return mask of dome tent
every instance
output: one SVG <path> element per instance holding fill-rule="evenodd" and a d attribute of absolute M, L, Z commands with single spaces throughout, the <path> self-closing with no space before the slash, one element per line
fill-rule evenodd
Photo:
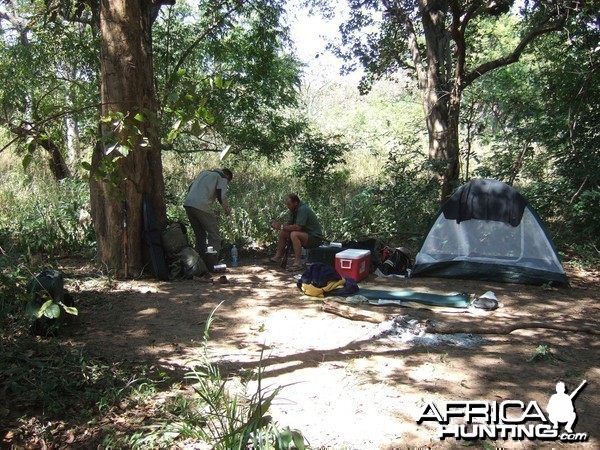
<path fill-rule="evenodd" d="M 551 238 L 541 220 L 526 199 L 510 186 L 497 180 L 477 179 L 469 182 L 458 189 L 442 207 L 415 259 L 412 276 L 424 276 L 471 279 L 529 284 L 567 284 L 567 278 Z"/>

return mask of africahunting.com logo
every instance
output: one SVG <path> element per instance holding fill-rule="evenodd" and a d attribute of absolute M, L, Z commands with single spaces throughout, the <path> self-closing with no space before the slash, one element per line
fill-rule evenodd
<path fill-rule="evenodd" d="M 438 437 L 442 440 L 449 438 L 469 440 L 497 439 L 528 440 L 559 440 L 563 442 L 584 442 L 588 440 L 588 433 L 581 432 L 577 433 L 573 429 L 577 419 L 574 400 L 586 383 L 585 379 L 571 394 L 567 394 L 565 384 L 561 382 L 556 383 L 556 392 L 550 397 L 544 412 L 536 401 L 525 402 L 518 400 L 506 400 L 501 402 L 471 401 L 428 402 L 420 413 L 417 423 L 438 422 Z M 564 428 L 561 432 L 560 424 L 564 424 Z"/>

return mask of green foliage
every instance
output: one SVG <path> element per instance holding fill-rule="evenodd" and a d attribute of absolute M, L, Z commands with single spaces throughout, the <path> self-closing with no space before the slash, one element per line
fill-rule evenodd
<path fill-rule="evenodd" d="M 4 326 L 8 329 L 22 328 L 28 332 L 35 330 L 36 334 L 48 335 L 57 330 L 61 325 L 66 323 L 66 316 L 61 314 L 65 313 L 74 316 L 78 316 L 78 309 L 72 305 L 67 305 L 60 299 L 51 297 L 51 293 L 36 289 L 34 282 L 38 270 L 32 270 L 29 265 L 24 262 L 24 258 L 16 258 L 13 248 L 0 258 L 0 327 Z"/>
<path fill-rule="evenodd" d="M 29 299 L 25 287 L 28 280 L 31 276 L 31 272 L 23 262 L 22 260 L 16 260 L 13 254 L 12 249 L 8 249 L 6 255 L 0 257 L 0 329 L 7 327 L 9 323 L 23 318 L 23 307 Z"/>
<path fill-rule="evenodd" d="M 0 86 L 0 124 L 11 132 L 25 166 L 29 164 L 37 147 L 51 141 L 63 152 L 67 140 L 65 122 L 67 117 L 76 122 L 83 132 L 81 136 L 82 144 L 91 145 L 90 136 L 85 134 L 85 130 L 94 130 L 97 107 L 98 81 L 96 72 L 97 64 L 98 40 L 91 26 L 83 25 L 90 17 L 89 12 L 79 11 L 81 22 L 60 21 L 56 14 L 59 9 L 54 9 L 54 14 L 46 15 L 50 2 L 35 1 L 27 2 L 7 2 L 2 6 L 10 12 L 0 19 L 3 32 L 0 36 L 0 78 L 4 81 Z M 68 12 L 66 6 L 61 12 Z"/>
<path fill-rule="evenodd" d="M 437 186 L 429 175 L 428 160 L 417 150 L 408 144 L 389 155 L 382 174 L 377 177 L 364 179 L 359 183 L 352 183 L 342 178 L 333 179 L 330 183 L 323 186 L 323 193 L 317 197 L 310 197 L 309 201 L 314 202 L 314 208 L 321 220 L 327 239 L 340 241 L 358 240 L 370 237 L 376 237 L 393 244 L 417 248 L 419 239 L 426 231 L 439 205 L 437 199 Z M 370 161 L 366 158 L 362 164 L 368 165 Z"/>
<path fill-rule="evenodd" d="M 465 99 L 470 114 L 463 116 L 463 121 L 472 120 L 474 144 L 480 148 L 473 155 L 476 175 L 495 178 L 506 181 L 514 180 L 549 227 L 556 242 L 562 245 L 593 240 L 600 232 L 597 219 L 600 215 L 598 196 L 600 157 L 598 146 L 597 124 L 599 119 L 596 106 L 599 97 L 598 82 L 597 46 L 600 36 L 596 27 L 590 27 L 590 14 L 584 10 L 569 22 L 564 32 L 545 36 L 534 43 L 532 55 L 524 56 L 519 63 L 488 74 L 475 84 L 473 92 L 466 92 Z"/>
<path fill-rule="evenodd" d="M 344 157 L 348 150 L 347 146 L 340 142 L 340 136 L 327 137 L 315 134 L 308 134 L 294 147 L 294 163 L 291 169 L 292 175 L 301 179 L 308 195 L 313 198 L 328 190 L 333 183 L 339 181 L 340 176 L 340 172 L 334 170 L 345 162 Z"/>
<path fill-rule="evenodd" d="M 216 125 L 216 119 L 212 107 L 208 104 L 210 96 L 218 89 L 223 90 L 228 89 L 231 85 L 231 81 L 224 81 L 221 75 L 199 82 L 187 75 L 181 68 L 176 77 L 172 77 L 171 81 L 177 81 L 179 90 L 169 93 L 169 102 L 162 113 L 162 119 L 174 122 L 165 140 L 171 145 L 180 136 L 191 136 L 201 139 Z"/>
<path fill-rule="evenodd" d="M 17 252 L 27 255 L 42 253 L 49 255 L 67 254 L 93 248 L 95 241 L 91 224 L 80 224 L 79 219 L 82 210 L 87 212 L 89 201 L 88 184 L 82 180 L 67 179 L 57 183 L 43 178 L 39 180 L 24 178 L 15 172 L 7 175 L 0 184 L 0 200 L 3 205 L 3 210 L 0 216 L 0 231 Z"/>
<path fill-rule="evenodd" d="M 175 151 L 213 151 L 227 144 L 233 146 L 235 152 L 250 150 L 265 155 L 280 155 L 306 127 L 305 121 L 289 111 L 298 103 L 300 64 L 288 51 L 289 45 L 287 30 L 283 24 L 283 3 L 279 1 L 259 1 L 243 2 L 233 6 L 227 2 L 219 3 L 204 1 L 193 4 L 176 3 L 174 7 L 164 8 L 153 28 L 157 85 L 162 111 L 161 116 L 169 148 Z"/>
<path fill-rule="evenodd" d="M 557 359 L 554 355 L 551 349 L 548 345 L 544 344 L 539 344 L 536 348 L 534 352 L 533 351 L 527 362 L 531 363 L 535 363 L 545 361 L 549 362 L 554 365 L 558 363 Z"/>
<path fill-rule="evenodd" d="M 306 121 L 289 110 L 297 105 L 300 64 L 289 52 L 288 30 L 283 23 L 283 2 L 275 0 L 231 3 L 206 1 L 193 3 L 178 2 L 173 6 L 163 7 L 153 28 L 155 83 L 159 100 L 160 139 L 164 149 L 181 152 L 215 150 L 226 144 L 233 145 L 236 152 L 250 150 L 266 154 L 281 154 L 305 128 Z M 134 148 L 146 146 L 144 128 L 132 116 L 105 118 L 114 127 L 99 137 L 97 120 L 99 62 L 98 3 L 87 2 L 37 1 L 11 2 L 5 6 L 11 11 L 0 18 L 3 29 L 10 30 L 0 35 L 4 45 L 0 51 L 0 75 L 8 81 L 0 87 L 1 125 L 12 132 L 26 167 L 36 156 L 36 148 L 47 138 L 65 154 L 67 140 L 65 118 L 78 126 L 84 150 L 89 154 L 98 140 L 104 143 L 109 153 L 116 151 L 123 157 Z M 108 157 L 102 166 L 94 169 L 94 174 L 114 184 L 119 182 L 118 165 Z M 84 155 L 74 155 L 83 159 L 85 170 L 92 170 Z"/>

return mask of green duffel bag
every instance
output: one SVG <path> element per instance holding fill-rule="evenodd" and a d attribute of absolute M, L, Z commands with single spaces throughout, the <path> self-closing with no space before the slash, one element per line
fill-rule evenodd
<path fill-rule="evenodd" d="M 173 259 L 180 251 L 189 246 L 187 238 L 185 226 L 179 222 L 174 222 L 169 224 L 161 234 L 161 242 L 168 259 Z"/>

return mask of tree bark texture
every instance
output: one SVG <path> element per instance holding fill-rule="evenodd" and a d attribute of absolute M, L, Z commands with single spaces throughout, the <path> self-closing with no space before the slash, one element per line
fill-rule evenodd
<path fill-rule="evenodd" d="M 92 214 L 97 240 L 98 260 L 116 273 L 118 277 L 139 275 L 148 261 L 143 240 L 142 194 L 146 192 L 150 194 L 156 219 L 162 229 L 166 223 L 166 212 L 160 143 L 156 131 L 157 106 L 154 88 L 151 29 L 156 13 L 156 5 L 152 2 L 141 0 L 102 0 L 100 12 L 101 52 L 101 90 L 102 116 L 106 117 L 111 113 L 121 113 L 131 121 L 138 113 L 144 118 L 135 124 L 147 141 L 147 145 L 142 145 L 138 139 L 128 152 L 113 150 L 104 142 L 99 142 L 94 150 L 92 160 L 92 174 L 90 180 Z M 111 181 L 94 175 L 112 164 L 116 169 L 116 177 Z M 118 131 L 116 138 L 124 143 L 133 130 L 125 128 Z M 101 126 L 101 134 L 114 133 L 114 124 L 104 122 Z M 123 221 L 125 206 L 127 210 L 127 224 Z"/>
<path fill-rule="evenodd" d="M 434 163 L 435 173 L 440 182 L 441 202 L 450 195 L 459 176 L 459 133 L 458 126 L 460 99 L 460 90 L 455 89 L 452 80 L 456 79 L 457 69 L 451 49 L 451 35 L 448 30 L 449 0 L 418 0 L 421 22 L 423 27 L 425 44 L 423 52 L 419 47 L 418 40 L 414 25 L 407 12 L 398 1 L 393 2 L 384 0 L 384 4 L 393 17 L 401 24 L 405 31 L 412 60 L 416 71 L 428 133 L 429 143 L 428 153 L 430 160 Z M 465 70 L 463 64 L 460 70 Z"/>
<path fill-rule="evenodd" d="M 420 0 L 421 16 L 425 39 L 426 65 L 426 80 L 425 89 L 422 89 L 423 103 L 429 138 L 429 158 L 435 162 L 436 172 L 440 178 L 442 203 L 451 194 L 455 183 L 459 175 L 459 151 L 458 118 L 460 101 L 452 101 L 455 93 L 451 86 L 452 70 L 454 66 L 451 55 L 450 46 L 450 36 L 447 29 L 449 8 L 448 0 Z"/>
<path fill-rule="evenodd" d="M 50 154 L 49 165 L 55 179 L 59 181 L 64 179 L 70 177 L 70 172 L 62 154 L 56 144 L 49 138 L 40 140 L 40 146 L 46 150 Z"/>

